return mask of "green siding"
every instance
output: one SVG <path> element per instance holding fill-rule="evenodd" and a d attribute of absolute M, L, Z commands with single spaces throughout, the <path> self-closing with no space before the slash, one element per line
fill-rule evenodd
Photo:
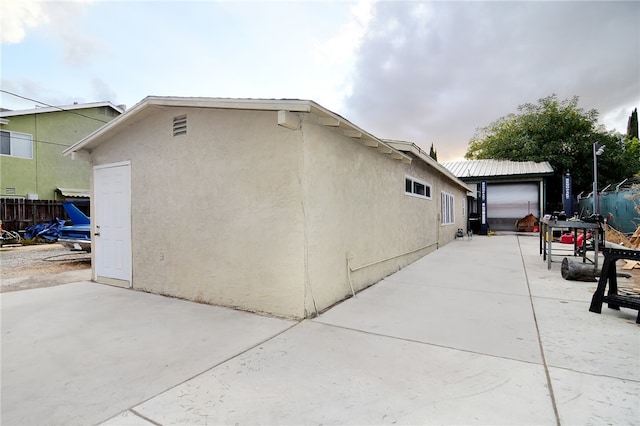
<path fill-rule="evenodd" d="M 62 151 L 102 126 L 115 117 L 100 112 L 118 113 L 110 107 L 94 107 L 69 111 L 58 111 L 7 117 L 9 123 L 1 126 L 2 130 L 19 132 L 31 134 L 33 138 L 33 160 L 0 155 L 0 195 L 7 195 L 7 188 L 15 188 L 16 196 L 25 196 L 30 193 L 37 193 L 39 199 L 55 199 L 55 188 L 60 187 L 89 189 L 91 168 L 87 162 L 75 161 L 62 155 Z"/>

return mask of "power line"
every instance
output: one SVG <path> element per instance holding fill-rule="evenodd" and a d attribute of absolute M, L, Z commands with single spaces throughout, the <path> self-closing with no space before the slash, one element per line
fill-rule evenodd
<path fill-rule="evenodd" d="M 69 145 L 62 143 L 53 142 L 40 139 L 36 139 L 23 137 L 15 135 L 15 132 L 11 131 L 4 131 L 4 130 L 1 132 L 11 132 L 11 139 L 14 140 L 21 140 L 28 141 L 45 144 L 67 147 L 69 147 L 73 145 L 73 144 Z"/>
<path fill-rule="evenodd" d="M 98 121 L 105 124 L 109 122 L 101 119 L 85 115 L 76 111 L 65 109 L 61 107 L 53 105 L 48 104 L 44 102 L 13 93 L 2 89 L 0 89 L 0 92 L 26 100 L 40 104 L 45 105 L 52 108 L 55 108 L 61 111 L 66 112 L 80 116 L 86 118 Z"/>

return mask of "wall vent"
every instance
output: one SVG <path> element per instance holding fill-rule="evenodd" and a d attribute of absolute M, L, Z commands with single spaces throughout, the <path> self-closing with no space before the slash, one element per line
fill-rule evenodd
<path fill-rule="evenodd" d="M 187 118 L 186 114 L 181 116 L 175 117 L 173 119 L 173 134 L 174 138 L 176 136 L 183 135 L 187 133 Z"/>

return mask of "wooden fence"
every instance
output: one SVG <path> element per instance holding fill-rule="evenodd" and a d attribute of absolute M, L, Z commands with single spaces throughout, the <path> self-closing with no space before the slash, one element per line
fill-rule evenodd
<path fill-rule="evenodd" d="M 0 198 L 0 220 L 2 220 L 2 229 L 16 232 L 24 230 L 29 226 L 40 223 L 45 223 L 57 218 L 64 219 L 68 218 L 62 205 L 62 201 L 50 200 L 29 200 L 22 198 Z"/>

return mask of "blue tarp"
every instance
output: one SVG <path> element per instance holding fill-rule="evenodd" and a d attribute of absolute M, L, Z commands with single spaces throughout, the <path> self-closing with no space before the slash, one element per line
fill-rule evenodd
<path fill-rule="evenodd" d="M 40 238 L 45 240 L 49 242 L 54 242 L 58 239 L 60 230 L 64 225 L 65 221 L 61 219 L 57 218 L 47 223 L 33 225 L 26 228 L 25 233 L 25 239 L 31 239 Z"/>

